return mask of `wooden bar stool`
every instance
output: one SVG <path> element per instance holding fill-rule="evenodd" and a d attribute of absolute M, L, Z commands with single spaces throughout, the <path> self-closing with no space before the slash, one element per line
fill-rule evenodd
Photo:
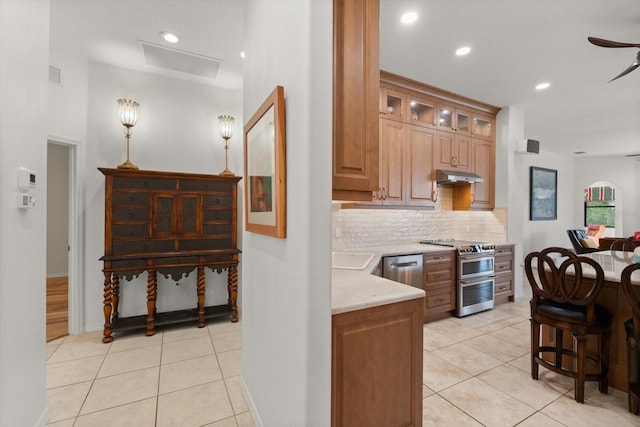
<path fill-rule="evenodd" d="M 577 402 L 584 403 L 584 380 L 598 381 L 600 393 L 608 393 L 609 353 L 612 317 L 608 311 L 594 302 L 604 283 L 604 273 L 602 267 L 590 258 L 577 255 L 570 250 L 558 247 L 551 247 L 538 252 L 529 253 L 525 259 L 525 271 L 533 292 L 531 303 L 531 374 L 533 379 L 538 380 L 539 365 L 559 374 L 574 378 L 575 386 L 575 398 Z M 547 325 L 554 328 L 554 345 L 541 345 L 541 325 Z M 599 342 L 597 354 L 587 354 L 586 344 L 588 335 L 598 335 Z M 575 340 L 575 349 L 563 347 L 563 334 L 565 330 L 571 333 Z M 594 363 L 598 368 L 598 372 L 586 374 L 586 362 Z M 575 363 L 563 363 L 563 356 L 574 358 Z M 546 354 L 550 354 L 549 361 L 542 358 Z"/>
<path fill-rule="evenodd" d="M 632 309 L 633 317 L 624 323 L 628 353 L 628 407 L 629 411 L 637 415 L 640 413 L 640 285 L 633 285 L 631 282 L 631 274 L 640 269 L 640 263 L 628 265 L 623 271 L 621 277 L 621 282 L 624 293 Z"/>

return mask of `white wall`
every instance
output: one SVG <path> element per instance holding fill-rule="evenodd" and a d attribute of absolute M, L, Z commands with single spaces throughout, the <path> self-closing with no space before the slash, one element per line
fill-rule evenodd
<path fill-rule="evenodd" d="M 596 182 L 605 181 L 616 186 L 616 230 L 606 234 L 618 237 L 629 237 L 636 231 L 640 231 L 640 182 L 640 163 L 637 158 L 611 157 L 578 157 L 575 161 L 575 186 L 572 194 L 573 202 L 576 207 L 574 214 L 574 221 L 577 227 L 582 227 L 584 223 L 583 196 L 583 190 Z"/>
<path fill-rule="evenodd" d="M 252 0 L 246 5 L 245 28 L 244 116 L 249 118 L 277 84 L 284 86 L 286 102 L 287 239 L 280 239 L 244 232 L 243 260 L 242 377 L 251 411 L 259 426 L 326 426 L 330 424 L 330 353 L 331 349 L 330 272 L 331 171 L 332 135 L 332 2 L 327 0 L 274 1 Z"/>
<path fill-rule="evenodd" d="M 218 136 L 217 117 L 221 114 L 232 114 L 236 119 L 235 137 L 230 140 L 229 168 L 237 174 L 242 174 L 241 90 L 223 89 L 90 62 L 88 69 L 87 137 L 85 146 L 84 175 L 80 178 L 84 185 L 85 237 L 85 330 L 102 329 L 104 322 L 102 307 L 103 284 L 102 263 L 98 260 L 104 253 L 104 176 L 98 171 L 98 167 L 114 168 L 125 160 L 124 128 L 118 120 L 117 98 L 130 98 L 139 102 L 138 121 L 133 129 L 130 148 L 130 160 L 142 169 L 217 174 L 225 168 L 224 141 Z M 165 311 L 194 307 L 196 277 L 194 272 L 176 286 L 175 282 L 158 275 L 158 311 Z M 141 277 L 120 286 L 124 297 L 120 299 L 120 314 L 124 316 L 146 313 L 146 272 Z M 226 274 L 219 275 L 207 269 L 207 283 L 206 304 L 224 304 L 227 299 Z"/>
<path fill-rule="evenodd" d="M 46 228 L 46 166 L 47 136 L 46 129 L 48 100 L 49 0 L 35 1 L 1 0 L 0 5 L 0 200 L 0 358 L 0 426 L 22 427 L 44 425 L 47 420 L 45 353 L 45 306 L 46 284 L 45 266 L 46 256 L 45 240 Z M 37 209 L 22 210 L 17 207 L 18 189 L 18 169 L 22 165 L 37 174 Z"/>

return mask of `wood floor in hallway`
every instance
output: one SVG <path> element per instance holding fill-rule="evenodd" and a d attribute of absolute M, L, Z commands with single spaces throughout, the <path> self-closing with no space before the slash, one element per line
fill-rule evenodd
<path fill-rule="evenodd" d="M 68 277 L 53 277 L 47 278 L 46 315 L 46 342 L 68 335 Z"/>

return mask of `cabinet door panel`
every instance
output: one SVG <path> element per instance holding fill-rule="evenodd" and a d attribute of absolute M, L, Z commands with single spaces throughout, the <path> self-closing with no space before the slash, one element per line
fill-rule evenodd
<path fill-rule="evenodd" d="M 181 206 L 181 218 L 180 222 L 181 226 L 180 234 L 184 236 L 191 235 L 195 235 L 199 233 L 198 225 L 202 223 L 198 216 L 201 215 L 202 210 L 200 204 L 200 199 L 196 196 L 183 196 L 180 198 Z"/>
<path fill-rule="evenodd" d="M 454 140 L 454 135 L 450 133 L 444 132 L 438 132 L 436 148 L 435 153 L 435 157 L 434 167 L 437 169 L 450 169 L 452 166 L 452 161 L 454 154 L 453 150 Z"/>
<path fill-rule="evenodd" d="M 383 204 L 404 204 L 404 184 L 403 179 L 405 143 L 406 134 L 405 129 L 405 125 L 399 122 L 384 119 L 380 119 L 380 170 L 381 176 L 379 193 Z"/>
<path fill-rule="evenodd" d="M 432 161 L 436 142 L 436 134 L 434 130 L 414 126 L 410 126 L 409 131 L 407 155 L 408 180 L 406 201 L 407 205 L 428 206 L 435 206 L 433 196 L 435 192 L 433 165 Z"/>
<path fill-rule="evenodd" d="M 152 227 L 153 235 L 175 235 L 176 233 L 174 218 L 175 216 L 175 195 L 158 195 L 158 194 L 153 197 L 154 201 L 152 215 Z"/>
<path fill-rule="evenodd" d="M 334 27 L 333 110 L 333 184 L 334 196 L 345 197 L 352 200 L 370 200 L 370 192 L 375 190 L 378 183 L 378 128 L 377 124 L 379 105 L 379 1 L 356 1 L 334 0 L 333 5 Z"/>
<path fill-rule="evenodd" d="M 495 164 L 495 155 L 494 144 L 492 141 L 474 140 L 472 146 L 473 151 L 472 155 L 473 159 L 473 171 L 484 179 L 484 183 L 475 183 L 473 186 L 473 198 L 471 206 L 477 208 L 492 209 L 494 205 L 495 178 L 494 174 Z"/>

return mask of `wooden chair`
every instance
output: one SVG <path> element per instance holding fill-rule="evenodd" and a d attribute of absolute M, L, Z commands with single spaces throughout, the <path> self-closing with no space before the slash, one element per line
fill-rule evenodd
<path fill-rule="evenodd" d="M 636 247 L 640 245 L 640 241 L 635 240 L 632 236 L 627 238 L 619 239 L 612 242 L 610 249 L 612 251 L 620 251 L 633 252 Z"/>
<path fill-rule="evenodd" d="M 628 265 L 621 274 L 621 286 L 632 309 L 633 317 L 624 323 L 628 353 L 628 405 L 629 411 L 637 415 L 640 413 L 640 285 L 631 283 L 631 274 L 640 269 L 640 263 Z"/>
<path fill-rule="evenodd" d="M 594 302 L 604 283 L 604 273 L 602 267 L 590 258 L 577 255 L 570 250 L 558 247 L 551 247 L 541 251 L 528 254 L 525 259 L 525 271 L 533 292 L 531 303 L 531 374 L 533 379 L 538 380 L 539 365 L 554 372 L 573 378 L 575 383 L 575 398 L 577 402 L 584 403 L 584 380 L 598 381 L 600 393 L 608 393 L 609 353 L 612 317 L 608 311 Z M 547 325 L 555 329 L 553 345 L 541 345 L 541 325 Z M 587 354 L 586 345 L 588 335 L 597 335 L 599 339 L 598 354 Z M 565 330 L 571 333 L 575 339 L 575 349 L 563 347 L 563 334 Z M 597 373 L 586 373 L 586 362 L 596 363 L 598 369 Z M 575 359 L 575 371 L 573 360 L 563 362 L 563 356 Z"/>

